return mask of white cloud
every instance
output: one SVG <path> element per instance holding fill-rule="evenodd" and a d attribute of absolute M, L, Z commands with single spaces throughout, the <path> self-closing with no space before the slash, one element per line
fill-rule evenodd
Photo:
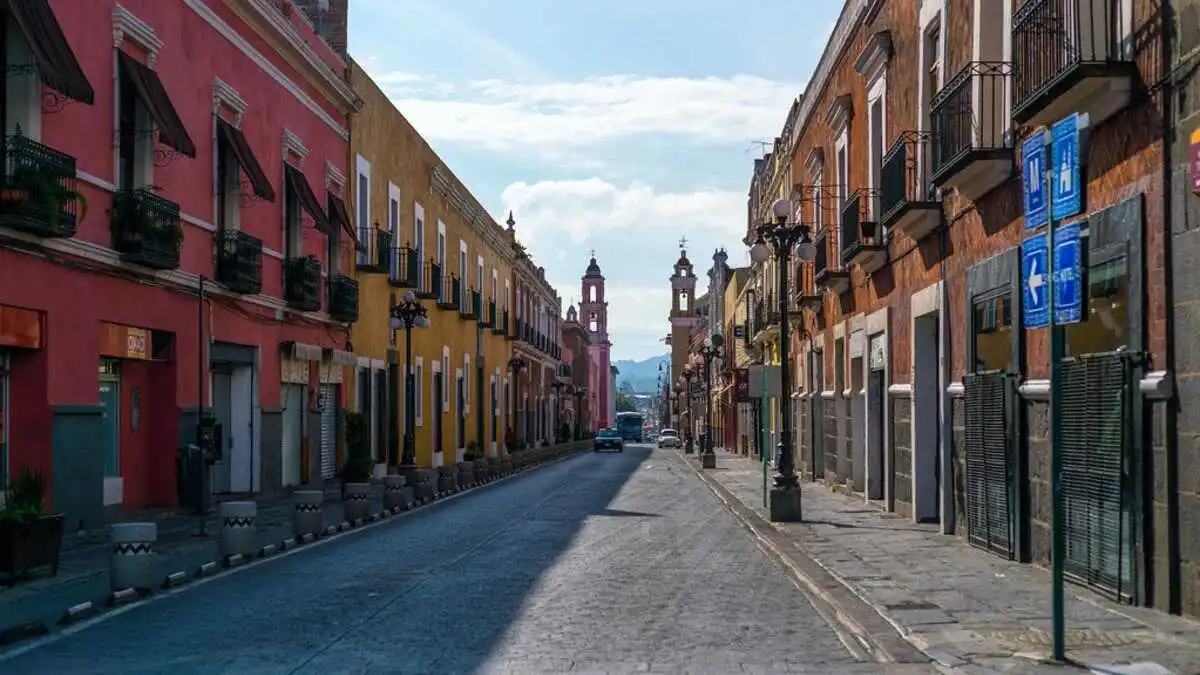
<path fill-rule="evenodd" d="M 777 82 L 754 76 L 691 78 L 618 75 L 588 78 L 577 82 L 543 83 L 513 82 L 491 79 L 460 83 L 437 82 L 420 75 L 393 71 L 371 73 L 377 82 L 426 138 L 469 144 L 473 147 L 503 152 L 523 147 L 538 149 L 539 153 L 591 147 L 624 138 L 646 135 L 660 135 L 713 143 L 740 143 L 778 130 L 791 102 L 803 88 L 801 84 Z"/>
<path fill-rule="evenodd" d="M 714 189 L 701 190 L 685 193 L 658 193 L 649 185 L 635 181 L 624 189 L 597 177 L 587 179 L 512 183 L 503 190 L 502 199 L 505 209 L 511 209 L 517 217 L 518 238 L 527 243 L 535 254 L 546 255 L 566 237 L 570 243 L 579 244 L 594 236 L 607 237 L 621 230 L 657 229 L 675 231 L 682 226 L 693 232 L 708 232 L 722 237 L 739 236 L 745 227 L 746 197 L 745 193 Z"/>

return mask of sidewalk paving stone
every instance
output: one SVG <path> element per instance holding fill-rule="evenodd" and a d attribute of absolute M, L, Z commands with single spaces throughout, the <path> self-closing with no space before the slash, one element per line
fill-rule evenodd
<path fill-rule="evenodd" d="M 1050 610 L 1049 574 L 1041 568 L 1006 560 L 972 547 L 957 536 L 941 534 L 936 525 L 918 524 L 848 494 L 833 491 L 818 483 L 802 483 L 804 523 L 771 525 L 763 500 L 763 470 L 760 461 L 718 450 L 718 469 L 698 470 L 790 540 L 803 553 L 870 605 L 912 643 L 944 665 L 965 672 L 1035 673 L 1064 671 L 1037 661 L 1050 655 Z M 1118 604 L 1086 589 L 1068 584 L 1066 603 L 1068 658 L 1093 666 L 1141 666 L 1137 669 L 1098 670 L 1093 672 L 1200 675 L 1200 623 L 1150 609 Z"/>

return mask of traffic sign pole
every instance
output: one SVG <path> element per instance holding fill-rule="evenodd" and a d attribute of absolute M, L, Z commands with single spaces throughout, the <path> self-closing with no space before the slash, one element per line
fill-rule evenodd
<path fill-rule="evenodd" d="M 1050 435 L 1052 510 L 1051 539 L 1052 659 L 1065 662 L 1065 598 L 1064 579 L 1065 533 L 1065 507 L 1062 492 L 1063 460 L 1061 442 L 1062 431 L 1061 418 L 1062 403 L 1059 387 L 1061 362 L 1064 355 L 1064 329 L 1055 319 L 1055 292 L 1046 293 L 1050 318 L 1050 343 L 1049 347 L 1050 375 L 1049 389 L 1051 426 Z M 1047 238 L 1052 251 L 1047 257 L 1047 275 L 1053 288 L 1056 271 L 1053 249 L 1056 224 L 1052 208 L 1047 210 Z M 1052 193 L 1055 174 L 1052 161 L 1045 174 L 1047 196 Z M 1052 141 L 1049 133 L 1046 137 L 1047 146 Z"/>

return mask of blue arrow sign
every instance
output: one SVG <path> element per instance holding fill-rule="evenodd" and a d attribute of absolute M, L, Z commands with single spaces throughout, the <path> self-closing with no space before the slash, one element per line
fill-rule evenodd
<path fill-rule="evenodd" d="M 1083 308 L 1084 292 L 1082 276 L 1082 246 L 1080 226 L 1078 222 L 1060 226 L 1055 230 L 1053 243 L 1054 277 L 1053 291 L 1054 323 L 1060 325 L 1078 323 L 1083 320 Z"/>
<path fill-rule="evenodd" d="M 1078 113 L 1073 113 L 1054 124 L 1051 130 L 1052 142 L 1052 159 L 1051 202 L 1052 217 L 1056 220 L 1061 220 L 1079 213 L 1081 209 L 1083 187 L 1080 166 L 1080 117 Z"/>
<path fill-rule="evenodd" d="M 1022 253 L 1021 281 L 1023 292 L 1022 314 L 1024 329 L 1044 328 L 1050 325 L 1049 303 L 1050 280 L 1047 276 L 1049 258 L 1048 239 L 1047 233 L 1043 232 L 1033 235 L 1024 240 L 1021 245 Z"/>
<path fill-rule="evenodd" d="M 1045 182 L 1045 172 L 1047 168 L 1048 154 L 1046 145 L 1047 133 L 1045 129 L 1039 129 L 1022 143 L 1022 175 L 1025 229 L 1030 230 L 1039 228 L 1046 224 L 1049 210 L 1048 198 Z"/>

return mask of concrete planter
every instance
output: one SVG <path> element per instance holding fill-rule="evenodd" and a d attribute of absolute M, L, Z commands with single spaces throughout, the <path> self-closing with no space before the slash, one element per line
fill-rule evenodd
<path fill-rule="evenodd" d="M 464 489 L 474 486 L 474 461 L 462 461 L 457 466 L 458 471 L 456 478 L 458 485 Z"/>
<path fill-rule="evenodd" d="M 450 494 L 458 491 L 457 478 L 457 468 L 454 466 L 442 466 L 437 469 L 438 474 L 437 481 L 437 491 L 444 494 Z"/>
<path fill-rule="evenodd" d="M 157 524 L 152 522 L 110 524 L 109 531 L 112 548 L 110 571 L 110 586 L 113 591 L 128 589 L 149 589 L 156 587 L 157 577 L 157 561 L 152 547 L 157 540 Z"/>
<path fill-rule="evenodd" d="M 242 555 L 251 556 L 256 553 L 258 548 L 256 523 L 257 517 L 257 504 L 253 501 L 228 501 L 220 504 L 220 513 L 222 524 L 220 538 L 220 552 L 222 556 Z"/>
<path fill-rule="evenodd" d="M 371 505 L 371 485 L 367 483 L 346 483 L 344 487 L 343 520 L 350 522 L 366 518 L 370 515 Z"/>
<path fill-rule="evenodd" d="M 301 536 L 305 534 L 316 536 L 321 533 L 324 527 L 323 505 L 324 497 L 323 491 L 313 490 L 299 490 L 293 493 L 293 531 L 296 536 Z"/>
<path fill-rule="evenodd" d="M 486 483 L 490 476 L 490 470 L 488 462 L 485 460 L 479 460 L 474 462 L 473 475 L 474 484 L 478 485 Z"/>
<path fill-rule="evenodd" d="M 429 469 L 419 469 L 414 472 L 416 482 L 414 486 L 415 499 L 424 503 L 434 498 L 434 494 L 436 490 L 436 480 L 437 472 Z"/>
<path fill-rule="evenodd" d="M 383 480 L 384 485 L 383 502 L 383 509 L 389 509 L 406 508 L 411 500 L 407 495 L 405 488 L 406 478 L 402 475 L 386 475 Z"/>

